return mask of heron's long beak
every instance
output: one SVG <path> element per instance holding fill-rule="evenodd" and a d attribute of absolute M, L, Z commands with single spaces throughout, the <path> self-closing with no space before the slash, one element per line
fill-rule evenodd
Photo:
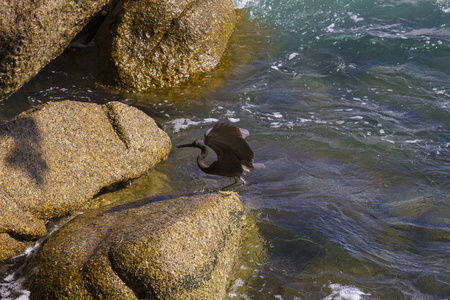
<path fill-rule="evenodd" d="M 178 145 L 177 148 L 192 147 L 194 147 L 192 143 L 188 144 Z"/>

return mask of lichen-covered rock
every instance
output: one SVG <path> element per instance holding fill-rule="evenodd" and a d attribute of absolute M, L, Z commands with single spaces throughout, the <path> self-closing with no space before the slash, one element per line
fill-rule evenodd
<path fill-rule="evenodd" d="M 193 75 L 209 71 L 218 64 L 225 50 L 229 38 L 234 28 L 236 20 L 234 8 L 231 0 L 144 0 L 136 1 L 122 0 L 107 18 L 99 31 L 97 41 L 101 74 L 106 83 L 129 91 L 143 91 L 156 87 L 166 87 L 178 85 Z"/>
<path fill-rule="evenodd" d="M 155 165 L 159 161 L 166 158 L 171 148 L 171 141 L 167 134 L 158 128 L 154 120 L 141 111 L 137 109 L 118 102 L 111 102 L 104 105 L 71 101 L 63 101 L 45 104 L 23 113 L 10 122 L 0 125 L 0 211 L 0 261 L 12 257 L 11 244 L 7 240 L 16 239 L 18 243 L 14 244 L 18 251 L 29 244 L 20 247 L 20 242 L 38 238 L 46 233 L 45 222 L 51 218 L 62 216 L 82 208 L 104 187 L 139 176 Z"/>
<path fill-rule="evenodd" d="M 239 198 L 236 194 L 226 196 L 218 193 L 214 193 L 159 201 L 144 199 L 130 203 L 109 206 L 80 215 L 48 238 L 28 266 L 26 272 L 33 275 L 28 284 L 32 299 L 196 299 L 224 299 L 230 272 L 238 255 L 242 230 L 243 208 Z"/>
<path fill-rule="evenodd" d="M 35 0 L 7 1 L 3 0 L 0 3 L 0 99 L 4 98 L 18 89 L 27 81 L 38 73 L 40 69 L 65 50 L 70 42 L 83 27 L 87 24 L 91 17 L 100 11 L 109 0 L 100 0 L 96 1 L 86 0 L 57 0 L 51 1 Z"/>

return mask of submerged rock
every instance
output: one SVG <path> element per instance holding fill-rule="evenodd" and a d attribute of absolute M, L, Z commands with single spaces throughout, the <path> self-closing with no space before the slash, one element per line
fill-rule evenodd
<path fill-rule="evenodd" d="M 144 199 L 135 202 L 101 208 L 84 214 L 74 219 L 47 239 L 27 268 L 27 273 L 34 274 L 28 283 L 32 299 L 139 299 L 143 298 L 172 299 L 224 299 L 230 272 L 238 255 L 243 223 L 243 208 L 239 198 L 236 194 L 226 196 L 215 193 L 159 201 Z"/>
<path fill-rule="evenodd" d="M 168 87 L 177 85 L 194 75 L 208 71 L 215 67 L 219 62 L 225 50 L 229 38 L 234 28 L 236 20 L 234 8 L 231 0 L 202 0 L 198 1 L 150 0 L 131 1 L 127 0 L 122 0 L 107 18 L 99 31 L 97 41 L 101 73 L 107 84 L 113 85 L 126 90 L 135 91 L 143 91 L 156 87 Z"/>
<path fill-rule="evenodd" d="M 89 0 L 67 0 L 53 1 L 33 0 L 7 1 L 1 0 L 0 5 L 0 99 L 4 98 L 18 89 L 27 81 L 37 74 L 44 66 L 57 56 L 62 53 L 79 31 L 87 24 L 91 17 L 100 11 L 110 0 L 93 1 Z"/>
<path fill-rule="evenodd" d="M 154 120 L 141 111 L 137 109 L 118 102 L 111 102 L 104 105 L 71 101 L 61 101 L 42 105 L 21 114 L 13 120 L 0 126 L 0 211 L 0 261 L 19 253 L 29 246 L 29 241 L 46 234 L 45 221 L 55 217 L 59 217 L 82 208 L 104 187 L 139 176 L 145 172 L 167 156 L 171 148 L 171 141 L 167 134 L 158 128 Z"/>

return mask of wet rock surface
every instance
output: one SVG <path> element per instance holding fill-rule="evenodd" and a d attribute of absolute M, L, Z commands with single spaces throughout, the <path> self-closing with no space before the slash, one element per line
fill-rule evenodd
<path fill-rule="evenodd" d="M 55 1 L 33 0 L 24 0 L 20 1 L 0 1 L 0 99 L 5 98 L 19 88 L 27 81 L 37 74 L 47 63 L 63 52 L 70 42 L 95 14 L 99 12 L 110 0 L 93 1 L 89 0 L 59 0 Z"/>
<path fill-rule="evenodd" d="M 93 62 L 99 69 L 98 80 L 109 86 L 128 91 L 143 91 L 158 87 L 169 87 L 178 85 L 192 77 L 210 70 L 217 65 L 226 49 L 228 41 L 236 22 L 236 14 L 231 0 L 185 0 L 181 1 L 167 0 L 106 0 L 96 1 L 80 0 L 36 1 L 27 0 L 23 1 L 0 1 L 0 100 L 5 99 L 37 74 L 41 69 L 64 51 L 75 38 L 74 47 L 86 47 L 94 35 L 98 59 Z M 97 34 L 98 27 L 103 24 Z"/>
<path fill-rule="evenodd" d="M 171 148 L 171 141 L 167 134 L 158 128 L 154 120 L 141 111 L 137 109 L 118 102 L 111 102 L 104 105 L 71 101 L 50 102 L 23 113 L 10 122 L 0 125 L 0 211 L 0 260 L 6 259 L 21 252 L 30 245 L 29 241 L 46 234 L 45 223 L 49 219 L 62 216 L 82 208 L 103 188 L 115 183 L 138 177 L 167 156 Z"/>
<path fill-rule="evenodd" d="M 168 87 L 178 85 L 192 76 L 211 70 L 218 64 L 226 48 L 227 43 L 235 25 L 236 17 L 233 5 L 230 0 L 200 0 L 196 1 L 150 0 L 132 1 L 122 0 L 107 18 L 99 31 L 96 43 L 99 48 L 100 73 L 106 84 L 132 91 L 143 91 L 156 87 Z"/>
<path fill-rule="evenodd" d="M 239 198 L 236 194 L 226 196 L 216 193 L 170 199 L 159 201 L 149 198 L 119 205 L 112 205 L 84 213 L 71 221 L 48 238 L 28 266 L 26 272 L 33 275 L 28 283 L 32 299 L 136 299 L 140 298 L 177 299 L 225 299 L 229 275 L 239 251 L 243 220 L 243 208 Z"/>

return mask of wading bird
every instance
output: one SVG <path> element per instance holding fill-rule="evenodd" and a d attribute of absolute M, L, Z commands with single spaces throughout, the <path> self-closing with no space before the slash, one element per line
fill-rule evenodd
<path fill-rule="evenodd" d="M 205 133 L 204 140 L 196 140 L 192 143 L 178 146 L 177 148 L 188 147 L 193 147 L 201 149 L 201 153 L 197 158 L 197 163 L 200 169 L 204 172 L 210 174 L 229 177 L 234 177 L 235 182 L 221 189 L 222 190 L 226 189 L 238 183 L 240 179 L 244 186 L 247 182 L 241 177 L 256 168 L 265 168 L 264 164 L 254 164 L 254 153 L 244 138 L 249 135 L 248 130 L 239 128 L 233 125 L 222 123 L 217 123 Z M 204 161 L 208 154 L 208 147 L 214 150 L 217 156 L 217 160 L 213 162 L 210 166 L 207 166 Z"/>

